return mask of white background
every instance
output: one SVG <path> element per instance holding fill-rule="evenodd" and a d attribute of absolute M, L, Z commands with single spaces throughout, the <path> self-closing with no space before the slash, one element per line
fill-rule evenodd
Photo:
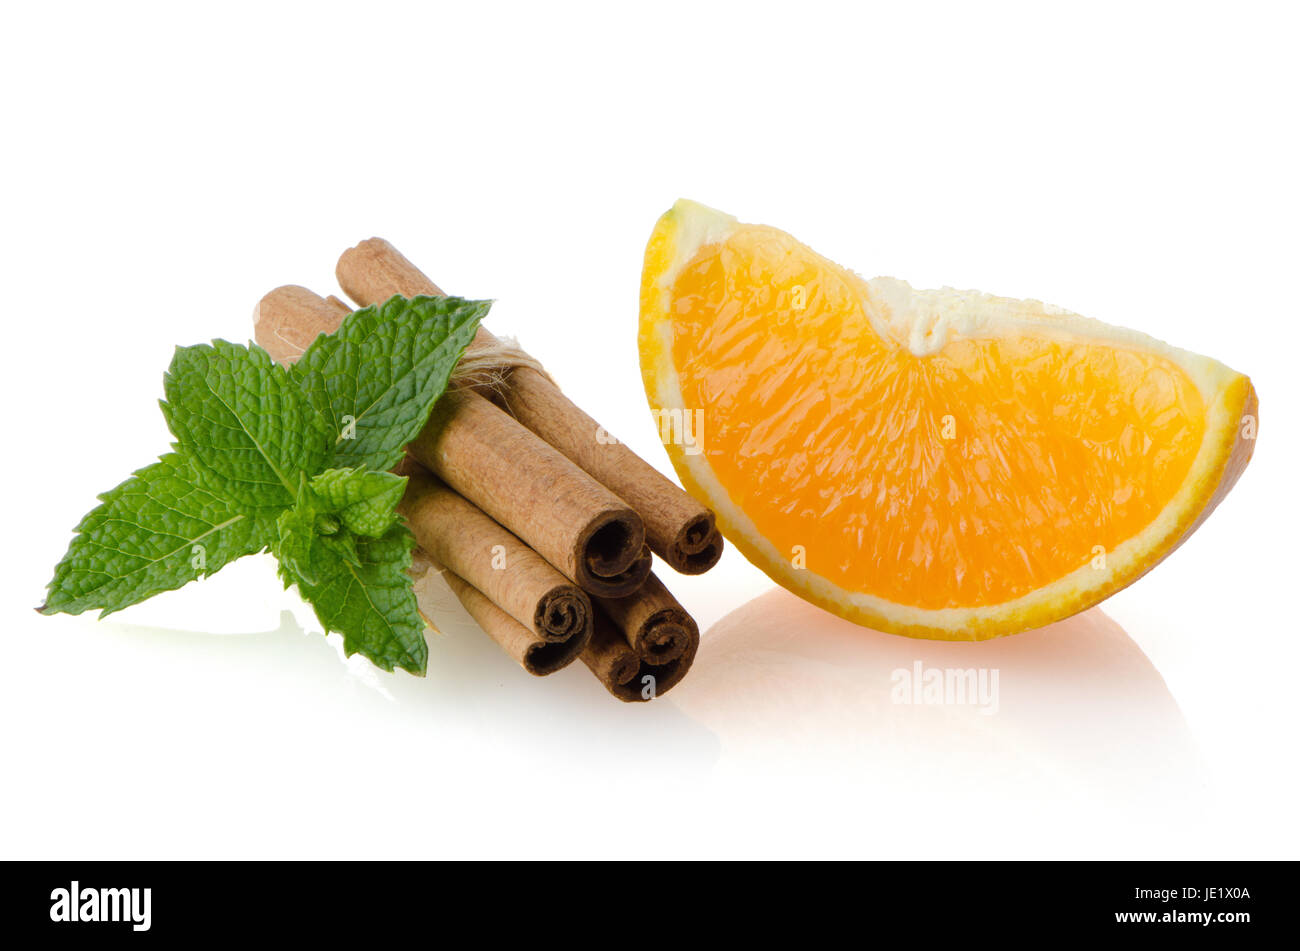
<path fill-rule="evenodd" d="M 797 4 L 525 5 L 223 4 L 202 15 L 176 6 L 8 4 L 0 18 L 0 259 L 4 281 L 3 651 L 0 655 L 0 857 L 860 856 L 865 857 L 1296 857 L 1296 719 L 1300 648 L 1295 612 L 1298 191 L 1296 23 L 1283 4 L 924 6 Z M 654 220 L 680 195 L 783 228 L 856 271 L 1042 299 L 1209 354 L 1252 376 L 1262 400 L 1261 438 L 1250 471 L 1198 535 L 1136 587 L 1057 627 L 982 645 L 915 643 L 842 623 L 777 590 L 733 549 L 709 576 L 667 580 L 707 631 L 694 672 L 653 705 L 619 705 L 580 666 L 532 680 L 451 610 L 423 680 L 346 661 L 262 555 L 107 621 L 33 614 L 51 570 L 94 497 L 167 448 L 156 400 L 173 345 L 249 337 L 251 308 L 265 291 L 287 282 L 331 292 L 337 253 L 372 233 L 390 238 L 449 292 L 498 299 L 488 325 L 519 337 L 605 425 L 667 471 L 640 389 L 635 333 L 640 257 Z M 913 663 L 999 669 L 1000 712 L 889 704 L 890 672 Z"/>

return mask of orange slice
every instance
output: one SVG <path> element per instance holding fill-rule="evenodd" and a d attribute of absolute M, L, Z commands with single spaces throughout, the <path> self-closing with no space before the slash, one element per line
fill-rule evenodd
<path fill-rule="evenodd" d="M 1042 304 L 950 289 L 921 291 L 893 278 L 862 279 L 774 228 L 746 224 L 693 202 L 680 201 L 659 220 L 645 252 L 639 342 L 644 384 L 674 466 L 687 489 L 712 506 L 727 537 L 776 582 L 829 611 L 880 630 L 920 637 L 981 640 L 1041 626 L 1086 608 L 1134 581 L 1171 552 L 1225 495 L 1250 459 L 1258 406 L 1250 379 L 1217 362 L 1148 337 Z"/>

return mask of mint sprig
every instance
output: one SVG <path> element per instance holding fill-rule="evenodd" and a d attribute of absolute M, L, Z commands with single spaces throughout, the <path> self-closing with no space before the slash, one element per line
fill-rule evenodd
<path fill-rule="evenodd" d="M 424 637 L 424 623 L 417 609 L 411 578 L 407 571 L 411 564 L 414 539 L 404 526 L 396 524 L 379 539 L 357 539 L 357 565 L 336 557 L 326 549 L 317 549 L 313 564 L 315 583 L 297 582 L 299 590 L 312 605 L 325 629 L 343 632 L 345 654 L 361 653 L 382 669 L 391 670 L 396 666 L 423 675 L 427 662 L 427 644 Z"/>
<path fill-rule="evenodd" d="M 273 546 L 286 587 L 295 583 L 327 629 L 343 631 L 345 653 L 359 652 L 387 670 L 397 665 L 409 670 L 425 670 L 428 650 L 407 571 L 415 542 L 408 529 L 397 522 L 396 505 L 401 499 L 407 480 L 391 473 L 350 468 L 330 469 L 309 480 L 303 477 L 294 506 L 284 511 L 277 521 L 277 540 Z"/>
<path fill-rule="evenodd" d="M 354 566 L 360 566 L 356 545 L 357 538 L 381 538 L 396 521 L 396 507 L 404 492 L 406 479 L 391 473 L 350 468 L 328 470 L 309 480 L 303 475 L 295 504 L 280 515 L 276 524 L 278 539 L 273 548 L 287 581 L 304 580 L 314 583 L 313 552 L 318 545 Z"/>
<path fill-rule="evenodd" d="M 173 451 L 100 497 L 101 504 L 83 519 L 67 552 L 56 568 L 42 612 L 77 614 L 98 608 L 103 616 L 216 571 L 237 557 L 269 549 L 278 557 L 281 577 L 309 600 L 325 630 L 343 634 L 345 654 L 361 653 L 386 671 L 398 667 L 423 675 L 428 651 L 408 574 L 414 540 L 395 512 L 407 480 L 387 472 L 418 433 L 491 303 L 460 298 L 393 298 L 380 308 L 367 308 L 350 315 L 335 334 L 318 337 L 291 371 L 276 364 L 262 348 L 221 342 L 178 349 L 164 379 L 163 413 L 176 440 Z"/>

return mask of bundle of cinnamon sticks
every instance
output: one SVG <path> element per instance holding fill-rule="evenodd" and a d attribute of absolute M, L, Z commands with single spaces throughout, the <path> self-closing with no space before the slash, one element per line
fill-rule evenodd
<path fill-rule="evenodd" d="M 409 479 L 401 510 L 417 540 L 416 568 L 439 570 L 472 619 L 530 674 L 547 675 L 580 658 L 611 694 L 624 701 L 650 700 L 676 685 L 689 670 L 699 644 L 699 627 L 651 570 L 652 553 L 681 574 L 701 574 L 718 562 L 724 544 L 709 511 L 621 443 L 604 437 L 605 430 L 563 394 L 537 361 L 480 327 L 461 364 L 488 365 L 493 374 L 458 373 L 397 470 Z M 291 285 L 268 292 L 254 311 L 255 340 L 279 362 L 292 363 L 320 333 L 332 333 L 351 310 L 343 301 Z M 441 296 L 442 291 L 388 242 L 374 237 L 342 253 L 335 271 L 341 288 L 359 306 L 379 305 L 393 296 Z"/>

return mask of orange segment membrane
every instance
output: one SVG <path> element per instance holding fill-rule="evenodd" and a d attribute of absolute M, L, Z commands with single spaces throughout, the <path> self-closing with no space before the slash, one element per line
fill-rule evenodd
<path fill-rule="evenodd" d="M 711 468 L 734 502 L 783 555 L 844 588 L 919 608 L 976 607 L 1011 601 L 1083 567 L 1148 526 L 1185 481 L 1204 435 L 1204 405 L 1198 389 L 1182 369 L 1161 356 L 1086 341 L 1064 342 L 1036 337 L 954 338 L 939 352 L 920 357 L 874 331 L 864 309 L 867 284 L 775 229 L 753 227 L 700 251 L 675 282 L 673 359 L 680 373 L 684 409 L 702 411 L 701 443 Z"/>

